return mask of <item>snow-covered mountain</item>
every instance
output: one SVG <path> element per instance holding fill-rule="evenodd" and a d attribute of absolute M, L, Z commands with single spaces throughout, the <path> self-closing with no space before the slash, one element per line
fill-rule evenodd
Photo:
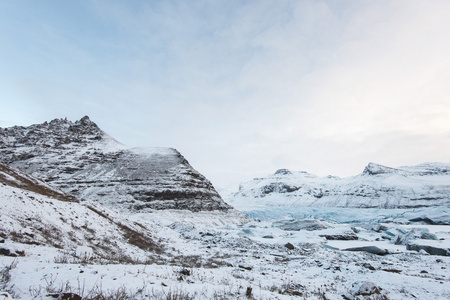
<path fill-rule="evenodd" d="M 231 207 L 223 201 L 210 182 L 202 175 L 190 166 L 188 162 L 177 150 L 170 148 L 130 148 L 118 142 L 100 129 L 100 128 L 86 116 L 74 123 L 63 118 L 27 127 L 16 126 L 9 128 L 0 128 L 0 161 L 43 180 L 81 199 L 94 200 L 114 208 L 143 211 L 150 209 L 181 209 L 195 211 L 229 210 Z"/>
<path fill-rule="evenodd" d="M 227 200 L 230 204 L 235 205 L 244 202 L 248 205 L 334 207 L 383 208 L 413 208 L 431 206 L 450 206 L 450 164 L 442 163 L 427 163 L 415 166 L 392 168 L 373 163 L 369 163 L 361 174 L 347 178 L 342 178 L 330 176 L 326 177 L 320 177 L 304 172 L 296 172 L 285 169 L 281 169 L 264 178 L 256 178 L 246 183 L 241 184 L 237 193 Z"/>

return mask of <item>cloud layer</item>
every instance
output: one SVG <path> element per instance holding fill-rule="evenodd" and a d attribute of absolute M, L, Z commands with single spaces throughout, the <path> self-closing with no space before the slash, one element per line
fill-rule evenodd
<path fill-rule="evenodd" d="M 78 2 L 45 1 L 38 3 L 27 1 L 4 2 L 0 4 L 0 43 L 8 47 L 0 47 L 0 102 L 2 109 L 0 126 L 25 125 L 61 116 L 76 120 L 87 114 L 110 134 L 129 146 L 168 146 L 178 148 L 195 167 L 218 185 L 245 180 L 283 168 L 305 170 L 322 175 L 348 176 L 360 172 L 369 161 L 395 166 L 432 161 L 447 161 L 450 150 L 450 41 L 447 37 L 450 30 L 450 2 L 446 1 L 165 1 L 137 2 L 110 1 Z"/>

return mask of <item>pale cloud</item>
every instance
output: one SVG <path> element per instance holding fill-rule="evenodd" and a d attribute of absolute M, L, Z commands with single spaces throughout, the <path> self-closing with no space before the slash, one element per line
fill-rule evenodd
<path fill-rule="evenodd" d="M 289 168 L 317 173 L 347 176 L 359 173 L 370 160 L 395 166 L 437 160 L 445 161 L 450 149 L 450 102 L 450 41 L 447 37 L 450 30 L 450 1 L 304 1 L 162 1 L 142 2 L 98 1 L 66 5 L 49 2 L 44 7 L 1 3 L 5 11 L 17 9 L 23 12 L 15 19 L 4 15 L 0 23 L 0 42 L 11 46 L 0 50 L 1 78 L 0 104 L 6 108 L 0 119 L 26 125 L 62 116 L 74 120 L 87 114 L 105 130 L 120 141 L 133 146 L 169 146 L 179 149 L 195 167 L 218 185 L 245 180 L 272 172 L 279 168 Z"/>

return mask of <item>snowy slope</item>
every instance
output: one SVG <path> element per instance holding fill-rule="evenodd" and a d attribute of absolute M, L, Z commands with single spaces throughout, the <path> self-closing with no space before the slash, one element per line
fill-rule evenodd
<path fill-rule="evenodd" d="M 5 166 L 1 166 L 0 173 L 0 299 L 12 295 L 16 299 L 53 299 L 49 294 L 75 293 L 89 299 L 289 299 L 296 297 L 311 299 L 342 299 L 344 294 L 347 299 L 448 299 L 450 292 L 448 269 L 450 265 L 450 237 L 449 226 L 402 225 L 396 224 L 338 224 L 334 222 L 320 221 L 322 228 L 314 231 L 304 230 L 294 231 L 281 229 L 268 222 L 250 222 L 237 213 L 234 219 L 230 217 L 231 211 L 213 211 L 193 212 L 185 210 L 154 210 L 149 213 L 126 214 L 118 213 L 95 202 L 67 199 L 57 200 L 48 195 L 48 189 L 59 196 L 65 194 L 37 179 Z M 372 246 L 386 254 L 381 256 L 365 252 L 346 251 L 350 248 Z M 6 253 L 19 255 L 19 257 L 2 256 Z"/>
<path fill-rule="evenodd" d="M 364 169 L 362 174 L 347 178 L 341 178 L 330 176 L 321 178 L 306 172 L 294 172 L 284 169 L 278 170 L 275 174 L 262 178 L 256 178 L 249 182 L 241 184 L 237 193 L 227 200 L 230 204 L 237 207 L 252 206 L 282 206 L 311 207 L 343 207 L 366 208 L 414 208 L 432 206 L 450 206 L 450 164 L 440 163 L 428 163 L 415 166 L 395 168 L 391 168 L 371 163 Z"/>
<path fill-rule="evenodd" d="M 190 166 L 188 162 L 177 150 L 169 148 L 130 148 L 121 144 L 105 133 L 87 117 L 73 123 L 65 119 L 56 119 L 51 122 L 25 127 L 0 128 L 0 161 L 41 179 L 81 199 L 94 200 L 111 207 L 135 211 L 141 211 L 151 209 L 185 209 L 193 211 L 229 210 L 231 207 L 224 202 L 209 181 Z"/>
<path fill-rule="evenodd" d="M 60 249 L 74 250 L 80 247 L 88 247 L 96 257 L 110 260 L 133 259 L 139 258 L 144 260 L 151 255 L 162 253 L 165 246 L 161 238 L 152 233 L 152 227 L 146 223 L 147 228 L 136 222 L 131 222 L 119 214 L 94 202 L 81 204 L 74 197 L 62 198 L 66 194 L 34 178 L 0 164 L 0 237 L 26 244 L 53 246 Z M 7 176 L 14 171 L 17 175 L 13 182 Z M 26 189 L 17 187 L 26 184 Z"/>

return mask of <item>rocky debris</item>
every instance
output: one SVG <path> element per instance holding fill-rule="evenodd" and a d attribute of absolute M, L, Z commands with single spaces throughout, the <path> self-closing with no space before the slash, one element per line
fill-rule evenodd
<path fill-rule="evenodd" d="M 65 119 L 59 119 L 27 127 L 0 128 L 0 161 L 43 180 L 80 199 L 94 200 L 111 207 L 135 211 L 174 209 L 195 211 L 230 210 L 230 206 L 225 203 L 209 181 L 202 175 L 191 167 L 187 160 L 175 149 L 167 148 L 130 148 L 121 144 L 105 133 L 86 116 L 74 123 Z"/>
<path fill-rule="evenodd" d="M 413 240 L 415 241 L 411 241 L 406 244 L 406 249 L 409 250 L 413 250 L 419 252 L 424 251 L 429 254 L 431 255 L 446 256 L 450 256 L 450 248 L 445 246 L 446 245 L 439 245 L 439 243 L 435 243 L 431 244 L 430 241 L 424 240 Z"/>
<path fill-rule="evenodd" d="M 304 230 L 311 231 L 320 230 L 328 228 L 324 223 L 318 220 L 314 219 L 305 219 L 301 220 L 297 219 L 292 219 L 294 220 L 283 220 L 277 221 L 272 223 L 272 227 L 276 227 L 287 231 L 297 231 Z"/>
<path fill-rule="evenodd" d="M 366 252 L 378 255 L 384 255 L 389 254 L 389 251 L 385 249 L 382 249 L 376 246 L 362 246 L 360 247 L 355 247 L 343 249 L 341 250 L 346 251 L 353 251 L 362 252 Z"/>

